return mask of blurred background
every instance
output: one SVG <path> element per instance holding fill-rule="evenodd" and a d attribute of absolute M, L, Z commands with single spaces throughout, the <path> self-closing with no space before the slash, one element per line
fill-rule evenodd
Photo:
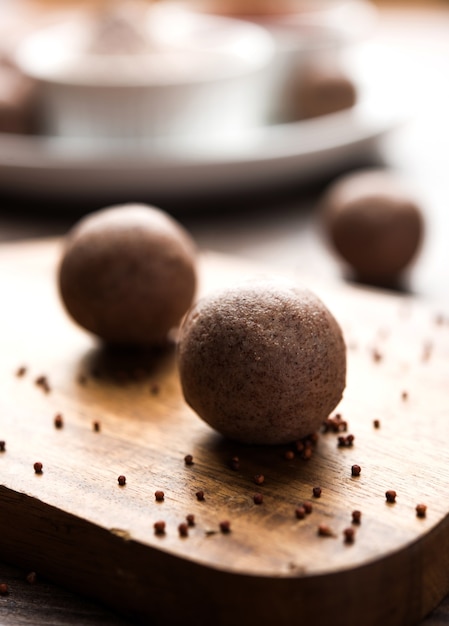
<path fill-rule="evenodd" d="M 200 0 L 160 1 L 0 0 L 0 47 L 3 59 L 0 74 L 0 237 L 4 240 L 64 233 L 80 215 L 110 204 L 139 201 L 154 204 L 176 215 L 198 240 L 198 245 L 276 265 L 293 265 L 327 278 L 348 278 L 352 269 L 323 231 L 320 208 L 324 191 L 345 172 L 374 167 L 399 175 L 424 214 L 425 234 L 418 251 L 401 273 L 401 284 L 416 294 L 436 298 L 448 295 L 446 240 L 448 235 L 446 161 L 449 139 L 448 126 L 449 4 L 445 1 L 282 0 Z"/>

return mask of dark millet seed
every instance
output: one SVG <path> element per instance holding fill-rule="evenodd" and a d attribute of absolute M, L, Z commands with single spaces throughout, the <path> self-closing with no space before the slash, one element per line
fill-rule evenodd
<path fill-rule="evenodd" d="M 359 465 L 355 464 L 351 466 L 351 475 L 354 477 L 359 477 L 361 472 L 361 468 Z"/>
<path fill-rule="evenodd" d="M 253 500 L 255 504 L 259 505 L 263 503 L 263 494 L 259 493 L 255 493 L 253 497 Z"/>
<path fill-rule="evenodd" d="M 43 472 L 43 464 L 40 462 L 35 462 L 33 467 L 36 474 L 42 474 Z"/>
<path fill-rule="evenodd" d="M 0 452 L 5 452 L 6 450 L 6 443 L 3 439 L 1 442 L 0 440 Z"/>
<path fill-rule="evenodd" d="M 188 524 L 186 523 L 180 523 L 178 527 L 178 531 L 180 536 L 183 537 L 187 537 L 188 535 Z"/>
<path fill-rule="evenodd" d="M 126 483 L 126 477 L 123 475 L 119 475 L 117 481 L 118 479 L 118 483 L 120 486 L 124 486 Z"/>
<path fill-rule="evenodd" d="M 350 544 L 354 543 L 355 537 L 355 532 L 353 527 L 349 527 L 345 529 L 344 528 L 343 534 L 345 543 Z"/>
<path fill-rule="evenodd" d="M 35 381 L 36 385 L 41 387 L 45 393 L 49 393 L 51 390 L 47 377 L 43 375 L 40 375 Z"/>
<path fill-rule="evenodd" d="M 416 515 L 421 518 L 427 517 L 426 516 L 427 506 L 424 504 L 421 503 L 416 506 Z"/>
<path fill-rule="evenodd" d="M 254 479 L 255 484 L 260 485 L 261 485 L 265 482 L 265 478 L 263 474 L 257 474 L 256 476 L 255 474 L 253 481 Z"/>
<path fill-rule="evenodd" d="M 86 385 L 88 380 L 86 375 L 82 374 L 81 373 L 78 377 L 77 381 L 79 385 L 84 386 Z"/>
<path fill-rule="evenodd" d="M 193 456 L 189 454 L 184 457 L 184 459 L 185 465 L 190 466 L 194 464 L 193 457 Z"/>
<path fill-rule="evenodd" d="M 313 497 L 318 498 L 320 498 L 322 493 L 322 491 L 321 487 L 317 486 L 315 487 L 313 487 L 312 494 L 313 492 Z"/>
<path fill-rule="evenodd" d="M 354 510 L 352 513 L 352 523 L 355 524 L 359 525 L 361 522 L 361 518 L 362 514 L 360 510 Z"/>
<path fill-rule="evenodd" d="M 163 491 L 159 490 L 157 490 L 154 494 L 156 501 L 160 502 L 164 501 L 165 495 Z"/>
<path fill-rule="evenodd" d="M 330 537 L 334 536 L 334 534 L 330 527 L 326 524 L 323 523 L 318 526 L 318 535 L 321 536 L 326 537 Z"/>
<path fill-rule="evenodd" d="M 204 501 L 205 499 L 204 491 L 200 490 L 195 493 L 197 494 L 195 494 L 198 501 Z"/>
<path fill-rule="evenodd" d="M 338 439 L 337 447 L 352 447 L 355 438 L 354 435 L 350 434 L 351 435 L 343 436 L 339 436 Z"/>
<path fill-rule="evenodd" d="M 382 359 L 383 358 L 381 353 L 380 352 L 377 348 L 374 348 L 372 351 L 372 357 L 374 362 L 380 362 Z"/>
<path fill-rule="evenodd" d="M 304 507 L 305 506 L 300 506 L 295 509 L 295 514 L 297 519 L 304 519 L 306 515 L 306 511 Z"/>
<path fill-rule="evenodd" d="M 32 571 L 26 575 L 26 579 L 27 583 L 32 585 L 36 583 L 37 579 L 37 575 L 36 572 Z"/>
<path fill-rule="evenodd" d="M 373 425 L 375 429 L 379 429 L 380 427 L 380 421 L 379 419 L 375 419 L 374 421 L 373 419 Z"/>
<path fill-rule="evenodd" d="M 101 426 L 101 425 L 99 421 L 94 421 L 93 424 L 93 428 L 94 432 L 100 432 Z"/>
<path fill-rule="evenodd" d="M 326 433 L 330 431 L 335 433 L 342 432 L 347 432 L 347 421 L 343 419 L 340 413 L 336 413 L 334 417 L 328 417 L 323 423 L 323 433 Z"/>
<path fill-rule="evenodd" d="M 60 429 L 63 427 L 64 423 L 62 414 L 58 413 L 55 417 L 54 420 L 54 424 L 55 428 Z"/>
<path fill-rule="evenodd" d="M 240 461 L 238 456 L 235 456 L 230 460 L 229 465 L 232 470 L 237 471 L 240 469 Z"/>
<path fill-rule="evenodd" d="M 311 459 L 313 455 L 313 451 L 311 447 L 306 447 L 303 452 L 302 451 L 301 458 L 304 460 L 309 460 Z"/>
<path fill-rule="evenodd" d="M 284 455 L 283 455 L 286 460 L 292 460 L 295 458 L 295 454 L 293 450 L 288 450 L 284 452 Z"/>
<path fill-rule="evenodd" d="M 155 383 L 150 386 L 150 393 L 153 395 L 158 395 L 160 391 L 160 388 L 158 384 L 156 383 Z"/>
<path fill-rule="evenodd" d="M 9 588 L 7 584 L 5 583 L 0 583 L 0 595 L 5 596 L 9 594 Z"/>
<path fill-rule="evenodd" d="M 396 499 L 397 494 L 395 490 L 387 490 L 385 494 L 386 499 L 388 503 L 393 503 L 397 500 Z"/>
<path fill-rule="evenodd" d="M 408 392 L 406 391 L 402 391 L 401 397 L 404 401 L 408 399 Z"/>
<path fill-rule="evenodd" d="M 195 526 L 195 518 L 193 514 L 189 514 L 186 516 L 186 520 L 189 527 L 191 527 Z"/>
<path fill-rule="evenodd" d="M 221 522 L 220 523 L 219 525 L 221 533 L 225 534 L 229 533 L 231 530 L 231 525 L 229 520 L 225 520 Z"/>
<path fill-rule="evenodd" d="M 16 374 L 17 377 L 22 377 L 26 374 L 27 370 L 26 366 L 21 366 L 17 369 Z"/>
<path fill-rule="evenodd" d="M 158 521 L 154 523 L 154 528 L 155 534 L 160 535 L 166 534 L 165 533 L 165 529 L 166 525 L 165 521 Z"/>
<path fill-rule="evenodd" d="M 306 501 L 304 502 L 303 502 L 302 506 L 304 509 L 307 515 L 311 513 L 313 509 L 313 505 L 310 501 Z"/>

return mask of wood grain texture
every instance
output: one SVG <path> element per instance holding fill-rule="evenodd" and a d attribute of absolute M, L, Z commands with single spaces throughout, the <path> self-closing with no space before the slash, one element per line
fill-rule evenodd
<path fill-rule="evenodd" d="M 349 372 L 346 394 L 339 408 L 355 438 L 353 447 L 338 448 L 336 433 L 322 434 L 310 460 L 284 458 L 285 447 L 247 447 L 223 440 L 193 414 L 181 397 L 173 349 L 155 353 L 110 353 L 70 322 L 57 299 L 55 277 L 59 242 L 5 245 L 0 251 L 0 282 L 3 298 L 0 341 L 0 438 L 7 444 L 0 456 L 0 550 L 4 558 L 24 568 L 33 569 L 78 592 L 96 598 L 127 616 L 163 624 L 291 624 L 300 619 L 313 624 L 414 624 L 429 612 L 449 589 L 449 540 L 448 515 L 449 467 L 447 453 L 449 326 L 447 312 L 429 309 L 413 299 L 337 285 L 309 284 L 340 320 L 348 343 Z M 220 256 L 204 254 L 201 263 L 201 291 L 207 291 L 261 271 Z M 344 543 L 342 531 L 350 525 L 354 508 L 363 512 L 353 545 Z M 197 520 L 186 539 L 179 536 L 177 528 L 189 513 Z M 305 500 L 313 500 L 313 512 L 302 520 L 295 517 L 295 508 Z M 166 521 L 166 534 L 157 537 L 152 526 L 158 519 Z M 426 518 L 418 518 L 414 509 L 420 501 L 428 505 Z M 397 503 L 388 505 L 384 496 L 387 489 L 397 490 Z M 51 389 L 48 394 L 35 381 L 40 375 L 46 375 Z M 320 537 L 316 529 L 325 522 L 334 536 Z M 220 533 L 219 522 L 231 520 L 231 533 Z M 234 455 L 240 458 L 240 469 L 234 472 L 228 464 Z M 54 428 L 54 415 L 63 414 L 64 428 Z M 358 463 L 363 470 L 358 478 L 351 476 L 351 465 Z M 264 492 L 263 504 L 253 504 L 254 492 Z M 43 475 L 35 475 L 33 463 L 43 462 Z M 154 491 L 164 490 L 164 502 L 155 502 Z M 314 485 L 322 488 L 321 498 L 311 498 Z M 265 475 L 264 485 L 254 484 L 255 474 Z M 14 375 L 21 364 L 28 368 L 22 377 Z M 203 489 L 206 499 L 200 503 L 194 493 Z M 193 455 L 194 465 L 184 464 L 185 454 Z M 126 475 L 126 485 L 120 488 L 116 477 Z M 93 421 L 101 422 L 100 433 L 94 430 Z"/>

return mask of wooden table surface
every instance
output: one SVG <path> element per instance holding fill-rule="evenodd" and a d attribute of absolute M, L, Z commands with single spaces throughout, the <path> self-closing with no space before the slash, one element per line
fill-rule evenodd
<path fill-rule="evenodd" d="M 384 152 L 386 164 L 398 170 L 416 186 L 422 196 L 427 228 L 424 248 L 409 277 L 409 288 L 424 299 L 449 301 L 449 267 L 447 245 L 449 234 L 449 187 L 446 156 L 449 152 L 449 126 L 446 119 L 449 106 L 449 8 L 402 8 L 382 9 L 376 41 L 379 46 L 387 46 L 403 55 L 416 69 L 418 112 L 411 120 L 385 142 Z M 172 210 L 192 233 L 201 247 L 229 253 L 281 267 L 288 266 L 315 272 L 321 278 L 334 278 L 342 273 L 322 239 L 316 212 L 317 204 L 326 180 L 307 188 L 274 189 L 262 196 L 252 189 L 237 196 L 230 193 L 219 198 L 197 198 L 187 208 L 176 199 L 161 207 Z M 28 572 L 0 563 L 0 581 L 9 584 L 9 596 L 0 596 L 0 623 L 4 626 L 18 626 L 28 624 L 36 626 L 77 625 L 92 626 L 130 624 L 97 604 L 89 602 L 37 577 L 35 584 L 26 581 Z M 26 198 L 20 200 L 0 195 L 0 241 L 63 234 L 82 212 L 103 206 L 95 202 L 78 206 L 69 200 L 58 203 Z M 421 626 L 441 626 L 449 623 L 449 595 L 423 622 Z"/>

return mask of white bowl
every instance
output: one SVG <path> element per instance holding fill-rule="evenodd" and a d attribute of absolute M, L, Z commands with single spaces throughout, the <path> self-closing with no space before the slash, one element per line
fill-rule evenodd
<path fill-rule="evenodd" d="M 347 49 L 365 38 L 373 30 L 377 16 L 377 8 L 368 0 L 217 0 L 213 3 L 209 0 L 184 0 L 184 5 L 189 7 L 192 11 L 202 14 L 224 15 L 242 18 L 267 30 L 275 40 L 276 52 L 271 65 L 271 73 L 273 78 L 269 117 L 272 122 L 289 121 L 295 118 L 295 105 L 291 101 L 291 93 L 298 93 L 304 71 L 308 69 L 311 63 L 326 63 L 337 64 L 341 62 Z"/>
<path fill-rule="evenodd" d="M 17 51 L 16 62 L 23 72 L 37 80 L 42 130 L 45 134 L 91 139 L 116 138 L 136 140 L 169 135 L 194 135 L 200 133 L 224 133 L 266 123 L 269 106 L 268 89 L 265 70 L 272 60 L 274 53 L 274 44 L 271 36 L 260 26 L 235 19 L 196 14 L 173 7 L 154 7 L 145 11 L 145 21 L 139 26 L 147 44 L 143 49 L 99 51 L 89 47 L 95 35 L 93 21 L 84 16 L 53 25 L 33 34 L 22 42 Z"/>

